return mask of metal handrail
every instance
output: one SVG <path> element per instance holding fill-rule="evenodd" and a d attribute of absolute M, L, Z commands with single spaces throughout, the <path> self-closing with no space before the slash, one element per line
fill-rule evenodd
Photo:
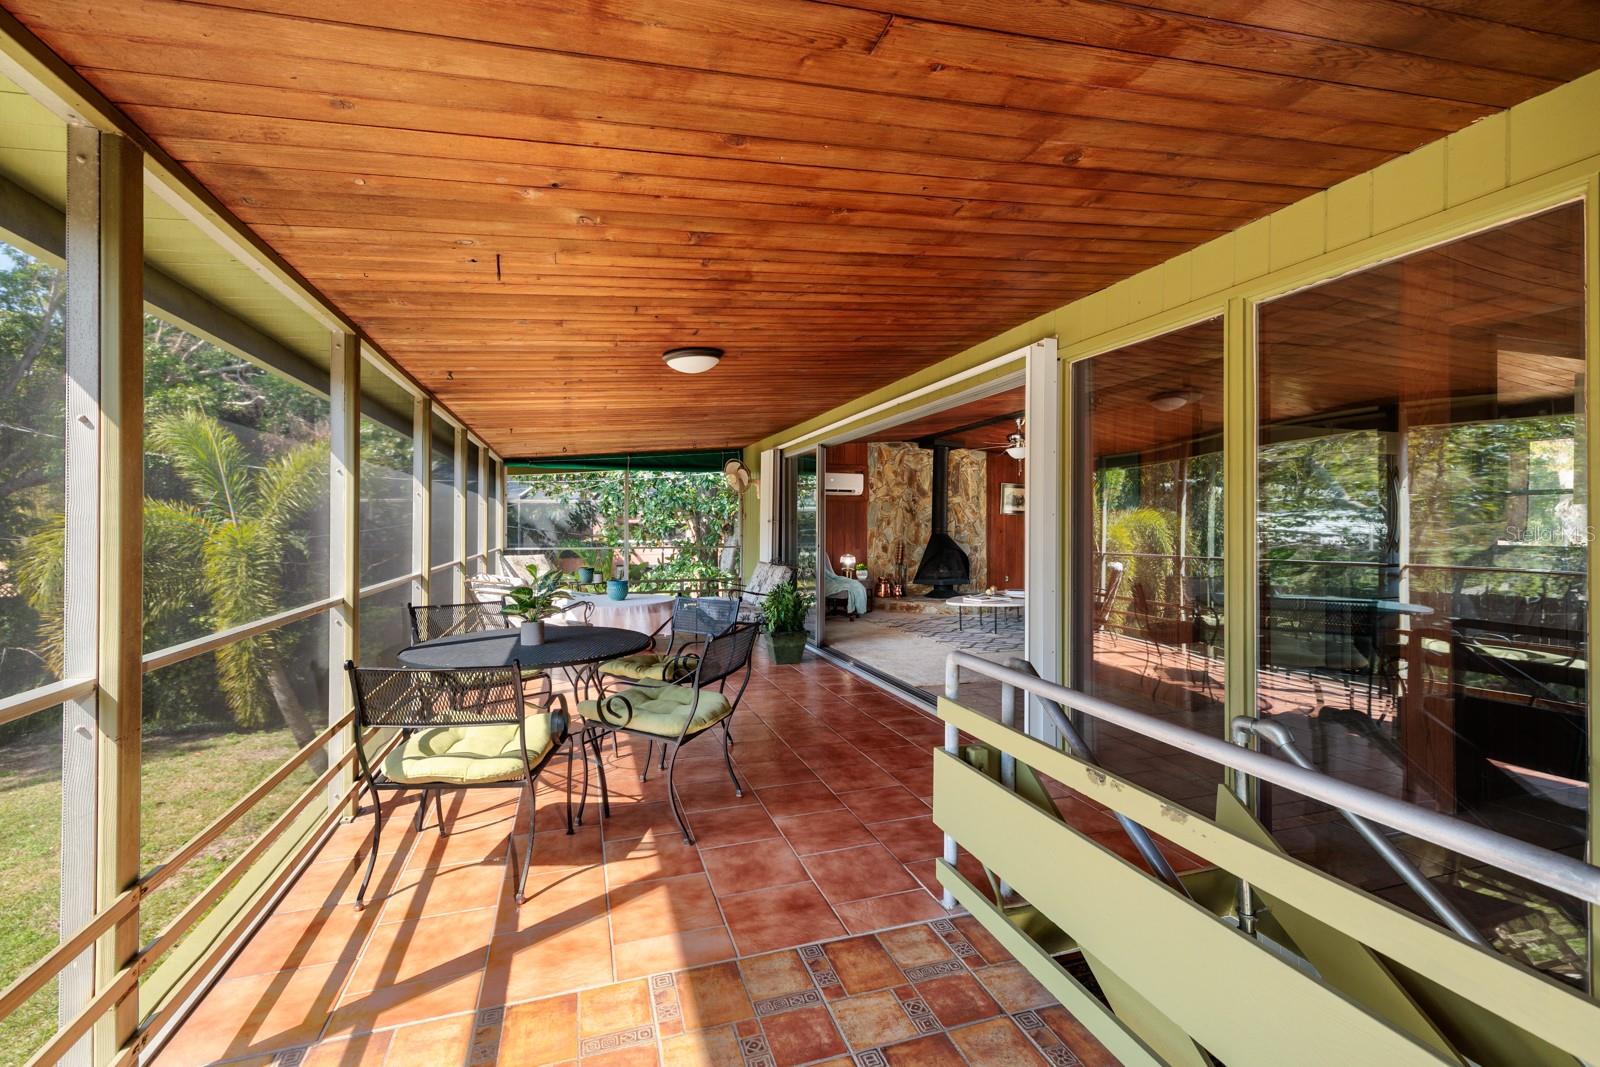
<path fill-rule="evenodd" d="M 1380 830 L 1365 818 L 1345 809 L 1339 809 L 1341 815 L 1407 885 L 1414 891 L 1445 925 L 1463 939 L 1486 948 L 1490 947 L 1486 939 L 1400 851 Z M 1273 743 L 1282 755 L 1298 767 L 1320 773 L 1297 747 L 1291 734 L 1281 723 L 1259 720 L 1246 716 L 1236 716 L 1230 724 L 1237 744 L 1246 745 L 1250 736 L 1255 735 Z M 1240 784 L 1242 790 L 1244 781 L 1241 775 Z"/>
<path fill-rule="evenodd" d="M 1421 808 L 1372 790 L 1310 771 L 1226 741 L 1029 675 L 970 653 L 957 651 L 947 655 L 945 693 L 951 700 L 959 700 L 959 671 L 963 668 L 1177 749 L 1284 788 L 1530 880 L 1590 904 L 1600 904 L 1600 868 L 1456 818 Z M 946 748 L 956 751 L 957 730 L 947 723 Z"/>
<path fill-rule="evenodd" d="M 1146 828 L 1119 812 L 1112 812 L 1115 818 L 1142 857 L 1159 878 L 1180 893 L 1189 896 L 1187 889 Z M 1092 749 L 1058 702 L 1035 694 L 1050 715 L 1053 723 L 1078 758 L 1089 765 L 1101 766 Z M 1017 687 L 1007 684 L 1002 684 L 1000 721 L 1003 726 L 1015 727 Z M 1001 784 L 1014 791 L 1014 757 L 1002 752 L 1001 759 Z M 1037 672 L 1030 662 L 1020 657 L 1014 657 L 1006 661 L 1007 666 L 1038 679 Z"/>

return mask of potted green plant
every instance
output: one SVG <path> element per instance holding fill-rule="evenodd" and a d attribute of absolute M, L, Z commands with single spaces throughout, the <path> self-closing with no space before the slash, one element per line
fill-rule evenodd
<path fill-rule="evenodd" d="M 562 574 L 558 571 L 552 571 L 530 583 L 514 587 L 505 594 L 501 609 L 504 616 L 520 618 L 520 642 L 525 645 L 538 645 L 544 642 L 544 619 L 560 610 L 560 602 L 565 596 L 560 587 Z"/>
<path fill-rule="evenodd" d="M 765 623 L 764 640 L 773 661 L 780 664 L 798 663 L 802 660 L 807 634 L 805 628 L 806 616 L 812 605 L 812 598 L 801 592 L 795 583 L 785 583 L 772 590 L 766 597 L 762 607 Z"/>

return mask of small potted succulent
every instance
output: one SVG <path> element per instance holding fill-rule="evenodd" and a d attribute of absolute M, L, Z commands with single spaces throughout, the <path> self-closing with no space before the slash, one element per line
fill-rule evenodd
<path fill-rule="evenodd" d="M 560 571 L 552 571 L 530 583 L 514 587 L 506 593 L 502 605 L 502 615 L 520 618 L 520 640 L 523 645 L 538 645 L 544 642 L 544 619 L 560 610 L 560 600 L 565 596 L 560 587 L 561 575 Z"/>
<path fill-rule="evenodd" d="M 765 623 L 764 640 L 773 661 L 780 664 L 798 663 L 802 659 L 807 636 L 805 621 L 812 604 L 812 597 L 802 593 L 793 582 L 780 585 L 767 594 L 762 606 Z"/>

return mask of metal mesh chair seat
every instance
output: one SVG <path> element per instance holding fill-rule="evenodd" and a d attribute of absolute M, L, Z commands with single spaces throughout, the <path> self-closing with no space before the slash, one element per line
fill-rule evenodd
<path fill-rule="evenodd" d="M 356 753 L 360 779 L 373 798 L 373 832 L 366 870 L 355 903 L 360 909 L 374 869 L 383 822 L 380 790 L 419 789 L 423 791 L 416 822 L 419 830 L 424 822 L 429 791 L 433 793 L 441 834 L 445 833 L 439 789 L 521 784 L 521 798 L 532 812 L 535 779 L 567 740 L 569 723 L 565 696 L 552 694 L 548 681 L 531 699 L 525 692 L 522 672 L 515 666 L 442 670 L 359 668 L 347 661 L 356 707 Z M 375 769 L 362 739 L 374 727 L 399 729 L 405 735 Z M 534 822 L 530 817 L 515 898 L 521 903 L 533 846 Z M 567 790 L 570 834 L 571 764 L 569 760 Z"/>

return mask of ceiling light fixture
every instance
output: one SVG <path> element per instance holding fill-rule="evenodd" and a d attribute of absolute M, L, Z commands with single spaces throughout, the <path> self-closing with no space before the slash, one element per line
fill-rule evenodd
<path fill-rule="evenodd" d="M 1008 447 L 1004 450 L 1008 456 L 1019 461 L 1025 460 L 1027 455 L 1026 441 L 1024 431 L 1026 421 L 1022 418 L 1017 418 L 1017 431 L 1008 436 Z"/>
<path fill-rule="evenodd" d="M 666 351 L 662 358 L 671 369 L 686 374 L 697 374 L 706 372 L 716 367 L 724 354 L 722 349 L 711 347 L 681 347 Z"/>
<path fill-rule="evenodd" d="M 1162 412 L 1171 412 L 1179 410 L 1198 398 L 1198 394 L 1185 391 L 1164 391 L 1154 394 L 1150 399 L 1151 406 Z"/>

